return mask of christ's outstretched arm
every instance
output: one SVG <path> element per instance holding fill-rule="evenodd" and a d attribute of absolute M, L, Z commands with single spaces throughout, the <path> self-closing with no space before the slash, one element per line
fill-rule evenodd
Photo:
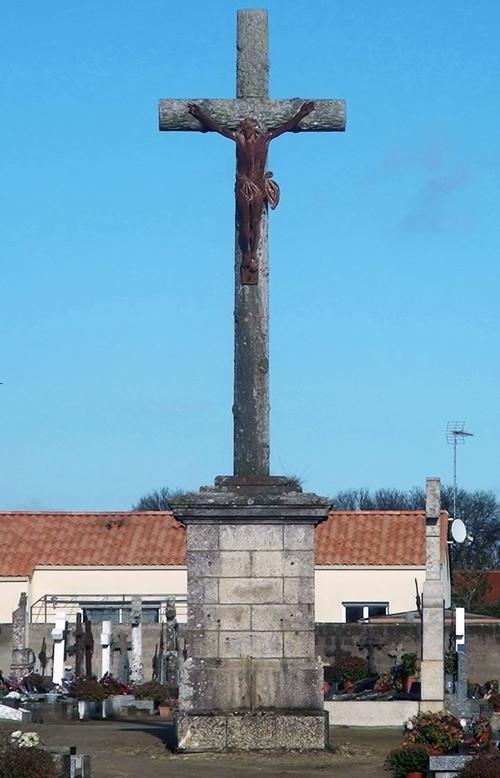
<path fill-rule="evenodd" d="M 310 101 L 308 102 L 304 102 L 297 114 L 285 123 L 269 130 L 269 139 L 271 140 L 286 132 L 294 130 L 303 118 L 313 111 L 315 106 L 314 102 Z"/>
<path fill-rule="evenodd" d="M 188 103 L 188 112 L 192 115 L 200 122 L 205 130 L 214 131 L 230 139 L 235 140 L 235 133 L 223 127 L 217 122 L 209 116 L 195 103 Z"/>

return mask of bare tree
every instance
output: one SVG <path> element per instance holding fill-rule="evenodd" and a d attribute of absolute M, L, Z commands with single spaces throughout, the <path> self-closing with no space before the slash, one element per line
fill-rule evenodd
<path fill-rule="evenodd" d="M 170 511 L 171 509 L 171 501 L 185 494 L 183 490 L 177 489 L 171 490 L 167 487 L 163 487 L 158 490 L 155 490 L 142 496 L 133 507 L 132 510 L 141 512 Z"/>
<path fill-rule="evenodd" d="M 460 545 L 454 543 L 451 547 L 452 564 L 456 568 L 464 568 L 477 570 L 492 569 L 500 567 L 500 506 L 493 492 L 480 490 L 470 491 L 459 489 L 456 496 L 456 517 L 463 520 L 467 528 L 469 540 Z M 423 510 L 425 506 L 425 493 L 423 489 L 415 487 L 406 491 L 393 488 L 382 488 L 372 492 L 365 488 L 352 489 L 341 491 L 333 497 L 333 505 L 335 510 L 398 510 L 402 511 L 413 510 Z M 451 514 L 453 505 L 453 486 L 443 486 L 441 494 L 442 508 Z"/>

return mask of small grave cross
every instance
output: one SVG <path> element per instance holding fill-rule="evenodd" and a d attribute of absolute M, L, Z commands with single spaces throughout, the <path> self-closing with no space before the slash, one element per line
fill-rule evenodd
<path fill-rule="evenodd" d="M 402 657 L 405 652 L 402 643 L 398 642 L 395 647 L 394 651 L 390 652 L 387 654 L 390 658 L 394 660 L 394 665 L 400 665 Z"/>
<path fill-rule="evenodd" d="M 367 654 L 368 666 L 368 670 L 369 674 L 373 674 L 376 672 L 374 658 L 374 653 L 375 649 L 380 650 L 386 645 L 383 642 L 372 637 L 370 637 L 356 643 L 357 646 L 360 651 L 366 650 Z"/>
<path fill-rule="evenodd" d="M 75 643 L 73 648 L 75 656 L 75 674 L 78 679 L 84 675 L 84 631 L 82 625 L 82 613 L 76 613 L 76 622 L 74 630 L 74 639 Z"/>
<path fill-rule="evenodd" d="M 84 617 L 83 623 L 84 629 L 83 644 L 85 655 L 85 673 L 87 678 L 91 678 L 92 674 L 92 658 L 94 650 L 94 641 L 92 631 L 92 625 L 90 620 L 85 615 Z"/>
<path fill-rule="evenodd" d="M 269 70 L 267 10 L 245 9 L 237 12 L 237 68 L 236 99 L 183 100 L 179 99 L 160 100 L 159 125 L 162 131 L 214 131 L 234 141 L 236 145 L 235 311 L 234 441 L 234 475 L 245 477 L 265 477 L 269 475 L 269 402 L 268 225 L 267 221 L 268 205 L 275 208 L 279 199 L 279 189 L 267 167 L 267 154 L 270 141 L 287 131 L 343 131 L 345 127 L 345 104 L 343 100 L 270 100 L 269 95 Z"/>

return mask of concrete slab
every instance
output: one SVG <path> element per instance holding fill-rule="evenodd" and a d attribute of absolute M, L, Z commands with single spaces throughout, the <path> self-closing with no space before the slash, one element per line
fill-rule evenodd
<path fill-rule="evenodd" d="M 387 700 L 383 701 L 369 700 L 347 700 L 343 701 L 325 701 L 324 706 L 329 715 L 331 726 L 379 727 L 401 727 L 405 721 L 419 713 L 419 702 L 411 700 Z"/>

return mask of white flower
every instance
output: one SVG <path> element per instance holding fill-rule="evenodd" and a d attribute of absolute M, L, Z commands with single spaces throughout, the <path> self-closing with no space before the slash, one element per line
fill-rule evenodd
<path fill-rule="evenodd" d="M 19 748 L 32 748 L 38 746 L 41 742 L 40 736 L 35 732 L 28 732 L 22 733 L 21 731 L 17 731 L 11 735 L 11 739 L 14 745 Z"/>
<path fill-rule="evenodd" d="M 407 730 L 412 730 L 414 727 L 413 723 L 410 721 L 405 721 L 404 724 L 404 728 Z"/>

